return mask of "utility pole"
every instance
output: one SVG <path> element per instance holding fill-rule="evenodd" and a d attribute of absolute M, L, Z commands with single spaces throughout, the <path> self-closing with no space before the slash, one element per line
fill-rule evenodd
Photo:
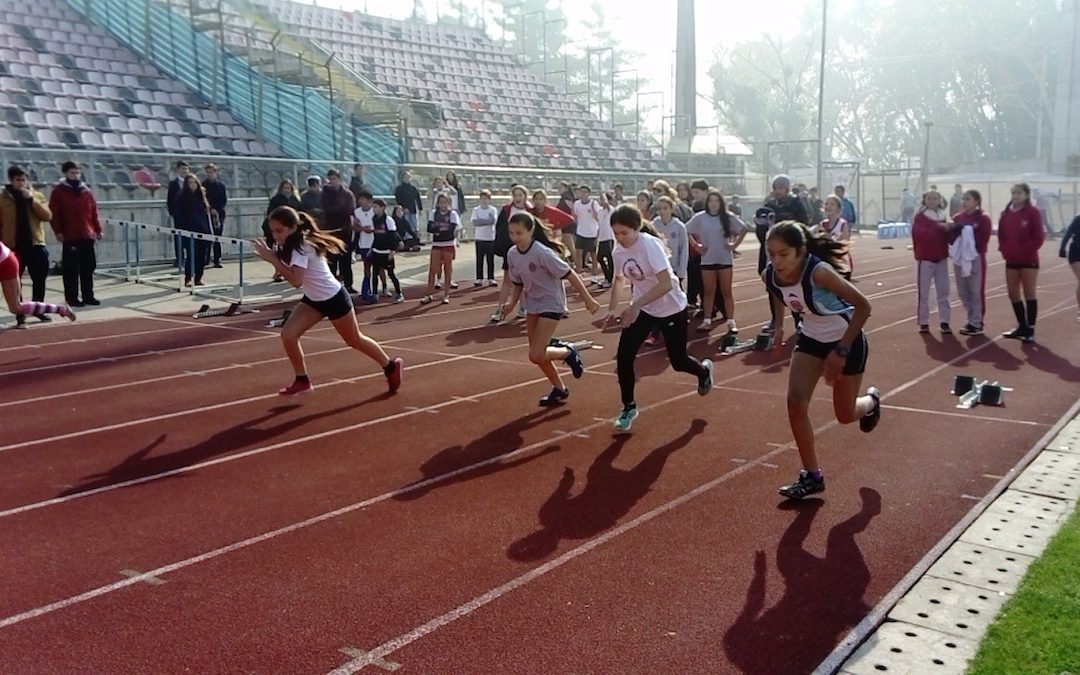
<path fill-rule="evenodd" d="M 824 174 L 823 167 L 823 117 L 825 70 L 826 46 L 827 6 L 828 0 L 822 0 L 821 47 L 819 70 L 819 85 L 817 119 L 817 176 L 816 180 L 819 191 L 823 189 Z"/>
<path fill-rule="evenodd" d="M 925 135 L 925 139 L 924 150 L 921 163 L 920 192 L 924 192 L 928 189 L 929 183 L 929 163 L 930 141 L 930 132 L 933 122 L 931 121 L 925 121 L 923 124 L 926 130 Z"/>

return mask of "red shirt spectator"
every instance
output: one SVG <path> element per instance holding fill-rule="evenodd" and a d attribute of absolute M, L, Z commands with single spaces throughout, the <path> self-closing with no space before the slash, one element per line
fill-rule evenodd
<path fill-rule="evenodd" d="M 66 242 L 99 239 L 102 233 L 96 200 L 90 188 L 81 180 L 73 181 L 66 179 L 56 184 L 50 196 L 49 208 L 52 213 L 51 227 L 59 240 Z"/>
<path fill-rule="evenodd" d="M 922 207 L 916 215 L 912 227 L 912 235 L 915 260 L 939 262 L 949 257 L 949 245 L 952 235 L 949 227 L 945 220 L 946 214 L 944 210 L 935 210 Z"/>
<path fill-rule="evenodd" d="M 998 239 L 999 249 L 1007 265 L 1016 265 L 1037 266 L 1039 262 L 1038 252 L 1045 240 L 1045 231 L 1040 211 L 1028 200 L 1018 209 L 1013 209 L 1012 205 L 1005 207 L 1000 217 L 998 227 Z"/>
<path fill-rule="evenodd" d="M 983 255 L 987 254 L 989 241 L 992 233 L 992 223 L 990 217 L 980 209 L 970 213 L 962 211 L 955 213 L 952 220 L 959 226 L 971 224 L 974 226 L 974 234 L 976 249 L 979 254 Z M 960 227 L 957 227 L 953 235 L 954 239 L 959 233 Z"/>

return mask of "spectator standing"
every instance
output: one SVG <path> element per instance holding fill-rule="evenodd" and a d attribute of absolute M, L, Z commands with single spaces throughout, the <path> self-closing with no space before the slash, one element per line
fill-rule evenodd
<path fill-rule="evenodd" d="M 915 196 L 908 187 L 902 189 L 899 201 L 900 205 L 900 218 L 902 222 L 912 224 L 914 220 L 917 203 Z M 942 209 L 936 207 L 932 210 L 937 211 Z M 925 204 L 925 194 L 924 196 L 924 206 Z"/>
<path fill-rule="evenodd" d="M 418 214 L 422 214 L 423 210 L 422 198 L 418 189 L 412 183 L 412 175 L 410 171 L 403 171 L 400 182 L 395 188 L 394 197 L 397 204 L 404 208 L 404 221 L 414 238 L 419 239 L 419 232 L 417 228 Z"/>
<path fill-rule="evenodd" d="M 850 227 L 855 228 L 857 223 L 857 214 L 853 202 L 846 197 L 846 188 L 842 185 L 837 185 L 834 189 L 834 193 L 840 198 L 842 206 L 841 216 L 848 222 Z"/>
<path fill-rule="evenodd" d="M 960 333 L 967 336 L 983 335 L 984 331 L 984 322 L 986 298 L 985 294 L 988 244 L 992 233 L 991 218 L 981 210 L 981 194 L 976 190 L 968 190 L 963 193 L 961 210 L 952 215 L 956 230 L 956 238 L 950 246 L 950 257 L 953 261 L 956 285 L 959 297 L 967 315 L 967 320 Z"/>
<path fill-rule="evenodd" d="M 341 175 L 335 168 L 327 172 L 328 184 L 322 191 L 323 222 L 320 228 L 339 239 L 342 244 L 342 252 L 333 254 L 330 263 L 331 271 L 335 273 L 350 294 L 358 293 L 353 284 L 352 257 L 351 243 L 353 236 L 353 226 L 356 203 L 352 193 L 347 190 L 343 184 Z"/>
<path fill-rule="evenodd" d="M 52 214 L 51 226 L 57 239 L 63 244 L 62 263 L 65 298 L 68 305 L 76 307 L 101 305 L 94 295 L 94 271 L 96 267 L 95 242 L 102 238 L 97 202 L 90 188 L 82 179 L 81 169 L 73 161 L 66 161 L 61 168 L 65 178 L 55 186 L 50 197 L 49 208 Z"/>
<path fill-rule="evenodd" d="M 349 189 L 353 195 L 355 200 L 359 201 L 360 192 L 370 191 L 365 182 L 365 168 L 363 164 L 358 163 L 353 165 L 353 175 L 350 180 Z"/>
<path fill-rule="evenodd" d="M 454 171 L 450 170 L 446 174 L 445 180 L 448 187 L 454 192 L 456 208 L 459 214 L 465 214 L 466 204 L 465 194 L 460 184 L 460 182 Z"/>
<path fill-rule="evenodd" d="M 964 194 L 961 184 L 954 184 L 954 192 L 951 196 L 949 202 L 949 212 L 950 216 L 954 215 L 962 211 L 964 208 L 963 198 Z"/>
<path fill-rule="evenodd" d="M 288 206 L 298 211 L 302 211 L 303 209 L 300 199 L 297 195 L 297 190 L 291 179 L 285 178 L 279 184 L 276 194 L 271 197 L 266 212 L 266 217 L 263 222 L 262 229 L 268 247 L 274 248 L 275 244 L 269 225 L 269 216 L 276 209 L 282 206 Z M 281 282 L 285 280 L 280 274 L 274 273 L 273 282 Z"/>
<path fill-rule="evenodd" d="M 202 184 L 211 212 L 211 219 L 212 233 L 217 236 L 223 236 L 225 217 L 225 208 L 227 204 L 227 187 L 219 178 L 219 171 L 217 165 L 213 163 L 208 163 L 204 170 L 206 177 Z M 220 241 L 215 241 L 211 244 L 213 268 L 221 268 L 222 249 Z"/>
<path fill-rule="evenodd" d="M 175 208 L 176 200 L 183 188 L 184 181 L 190 170 L 187 161 L 180 160 L 175 165 L 175 177 L 169 182 L 167 192 L 167 208 L 170 218 L 174 220 L 175 227 Z M 179 269 L 181 258 L 181 236 L 174 236 L 175 266 Z"/>
<path fill-rule="evenodd" d="M 302 211 L 311 216 L 320 227 L 322 226 L 323 215 L 322 200 L 322 181 L 319 176 L 313 175 L 307 179 L 307 188 L 300 197 L 301 207 Z"/>
<path fill-rule="evenodd" d="M 41 193 L 33 190 L 25 170 L 17 166 L 8 168 L 8 183 L 0 194 L 0 239 L 10 249 L 14 251 L 19 262 L 19 278 L 28 269 L 32 285 L 32 301 L 44 303 L 49 264 L 49 258 L 45 240 L 44 225 L 53 218 L 47 202 Z M 45 322 L 51 321 L 51 316 L 43 313 L 36 315 L 39 320 Z"/>
<path fill-rule="evenodd" d="M 1013 330 L 1002 335 L 1006 338 L 1034 342 L 1037 308 L 1036 294 L 1039 266 L 1039 250 L 1045 239 L 1045 231 L 1039 211 L 1032 203 L 1030 187 L 1024 183 L 1013 185 L 1010 202 L 1001 213 L 997 232 L 999 249 L 1006 263 L 1006 278 L 1007 292 L 1019 325 Z"/>
<path fill-rule="evenodd" d="M 176 199 L 174 220 L 178 229 L 194 233 L 211 234 L 213 213 L 204 188 L 193 173 L 185 178 L 183 188 Z M 184 261 L 185 287 L 191 287 L 193 280 L 196 286 L 204 285 L 203 274 L 211 246 L 209 240 L 192 238 L 184 238 L 182 245 L 182 257 Z"/>

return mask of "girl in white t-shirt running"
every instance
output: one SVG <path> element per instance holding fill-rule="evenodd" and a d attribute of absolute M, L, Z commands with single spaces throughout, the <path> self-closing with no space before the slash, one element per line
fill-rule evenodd
<path fill-rule="evenodd" d="M 635 380 L 634 363 L 638 351 L 653 328 L 658 327 L 662 333 L 670 363 L 676 371 L 690 373 L 698 378 L 698 393 L 704 397 L 712 389 L 712 362 L 708 360 L 700 362 L 687 354 L 688 317 L 686 296 L 678 282 L 662 239 L 649 223 L 643 222 L 641 212 L 632 205 L 621 205 L 612 213 L 611 223 L 617 243 L 614 253 L 616 280 L 613 284 L 605 326 L 615 321 L 617 308 L 621 301 L 622 289 L 628 281 L 631 285 L 631 302 L 621 314 L 622 331 L 617 352 L 617 371 L 623 407 L 614 424 L 616 432 L 628 432 L 639 413 L 635 398 Z"/>
<path fill-rule="evenodd" d="M 569 366 L 575 378 L 581 378 L 585 368 L 576 349 L 560 341 L 552 339 L 559 322 L 567 312 L 564 280 L 569 282 L 583 300 L 588 311 L 594 315 L 599 309 L 599 304 L 589 293 L 583 281 L 569 264 L 569 251 L 544 223 L 530 213 L 519 213 L 509 218 L 509 235 L 514 244 L 507 253 L 508 277 L 513 286 L 512 293 L 502 309 L 502 316 L 510 316 L 518 300 L 524 295 L 527 302 L 526 326 L 529 343 L 529 360 L 540 368 L 553 387 L 552 391 L 538 402 L 542 406 L 552 406 L 565 401 L 570 393 L 553 363 L 561 360 Z"/>
<path fill-rule="evenodd" d="M 269 225 L 276 249 L 271 249 L 263 239 L 253 240 L 255 254 L 273 266 L 276 272 L 294 287 L 302 289 L 304 294 L 289 316 L 282 329 L 282 343 L 295 373 L 294 382 L 278 392 L 282 395 L 289 396 L 312 391 L 314 387 L 307 373 L 303 351 L 299 342 L 301 336 L 324 318 L 328 318 L 347 345 L 363 353 L 380 365 L 387 379 L 390 394 L 396 392 L 402 382 L 403 361 L 399 358 L 390 359 L 379 344 L 359 330 L 350 295 L 330 271 L 325 255 L 344 253 L 344 244 L 340 240 L 321 231 L 308 214 L 298 212 L 290 207 L 279 207 L 269 215 Z"/>

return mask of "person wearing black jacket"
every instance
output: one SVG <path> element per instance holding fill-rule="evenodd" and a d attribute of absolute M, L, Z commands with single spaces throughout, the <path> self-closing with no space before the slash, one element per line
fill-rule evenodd
<path fill-rule="evenodd" d="M 186 161 L 180 160 L 175 164 L 175 177 L 169 182 L 167 192 L 167 210 L 176 228 L 175 215 L 176 201 L 182 190 L 186 177 L 189 173 L 189 166 Z M 179 269 L 181 258 L 181 236 L 174 237 L 175 263 Z"/>
<path fill-rule="evenodd" d="M 335 272 L 349 293 L 356 294 L 357 292 L 353 285 L 352 254 L 351 244 L 353 235 L 354 212 L 356 208 L 356 202 L 351 192 L 343 185 L 340 173 L 335 168 L 327 172 L 328 184 L 322 191 L 322 201 L 323 221 L 320 225 L 322 229 L 340 239 L 343 245 L 343 252 L 334 255 L 330 262 L 331 271 Z"/>
<path fill-rule="evenodd" d="M 375 199 L 371 202 L 374 213 L 372 220 L 374 231 L 373 241 L 371 250 L 372 270 L 372 278 L 378 279 L 381 273 L 385 272 L 395 288 L 395 304 L 401 304 L 404 300 L 399 281 L 394 270 L 394 254 L 401 246 L 401 240 L 398 234 L 395 220 L 386 214 L 386 202 L 381 199 Z"/>
<path fill-rule="evenodd" d="M 397 204 L 402 206 L 405 210 L 406 223 L 411 235 L 419 239 L 419 233 L 417 226 L 419 214 L 423 214 L 423 205 L 420 191 L 411 183 L 412 175 L 410 171 L 404 171 L 401 176 L 401 181 L 394 191 L 394 197 Z"/>
<path fill-rule="evenodd" d="M 207 200 L 213 213 L 216 214 L 216 222 L 212 221 L 213 234 L 219 236 L 223 235 L 225 216 L 225 207 L 227 203 L 227 186 L 219 180 L 219 173 L 217 165 L 213 163 L 208 163 L 204 170 L 206 177 L 202 184 L 205 191 Z M 211 246 L 213 267 L 221 268 L 222 249 L 220 241 L 214 241 Z"/>
<path fill-rule="evenodd" d="M 262 230 L 268 247 L 273 248 L 275 244 L 269 225 L 269 215 L 276 209 L 282 206 L 288 206 L 300 211 L 304 210 L 300 199 L 297 195 L 297 191 L 291 179 L 285 178 L 279 184 L 276 194 L 271 197 L 266 212 L 266 216 L 262 224 Z M 275 273 L 272 281 L 277 282 L 285 281 L 282 276 Z"/>
<path fill-rule="evenodd" d="M 354 199 L 358 201 L 360 193 L 364 191 L 370 191 L 364 180 L 364 174 L 365 170 L 364 165 L 358 163 L 353 166 L 354 174 L 350 181 L 349 188 L 350 192 L 354 195 Z"/>
<path fill-rule="evenodd" d="M 778 174 L 772 182 L 772 193 L 755 215 L 755 235 L 760 244 L 758 260 L 758 272 L 759 276 L 764 272 L 767 262 L 766 238 L 769 230 L 774 224 L 786 221 L 797 221 L 809 227 L 809 216 L 803 201 L 791 192 L 791 179 L 788 175 Z M 796 329 L 801 324 L 801 317 L 798 313 L 793 312 Z M 766 330 L 772 330 L 772 320 Z"/>
<path fill-rule="evenodd" d="M 205 191 L 195 175 L 189 174 L 185 179 L 182 190 L 175 200 L 174 221 L 178 229 L 201 234 L 211 234 L 211 208 L 207 200 Z M 202 278 L 210 247 L 210 242 L 202 239 L 183 237 L 182 252 L 184 262 L 185 286 L 191 286 L 193 278 L 196 286 L 204 285 Z"/>

